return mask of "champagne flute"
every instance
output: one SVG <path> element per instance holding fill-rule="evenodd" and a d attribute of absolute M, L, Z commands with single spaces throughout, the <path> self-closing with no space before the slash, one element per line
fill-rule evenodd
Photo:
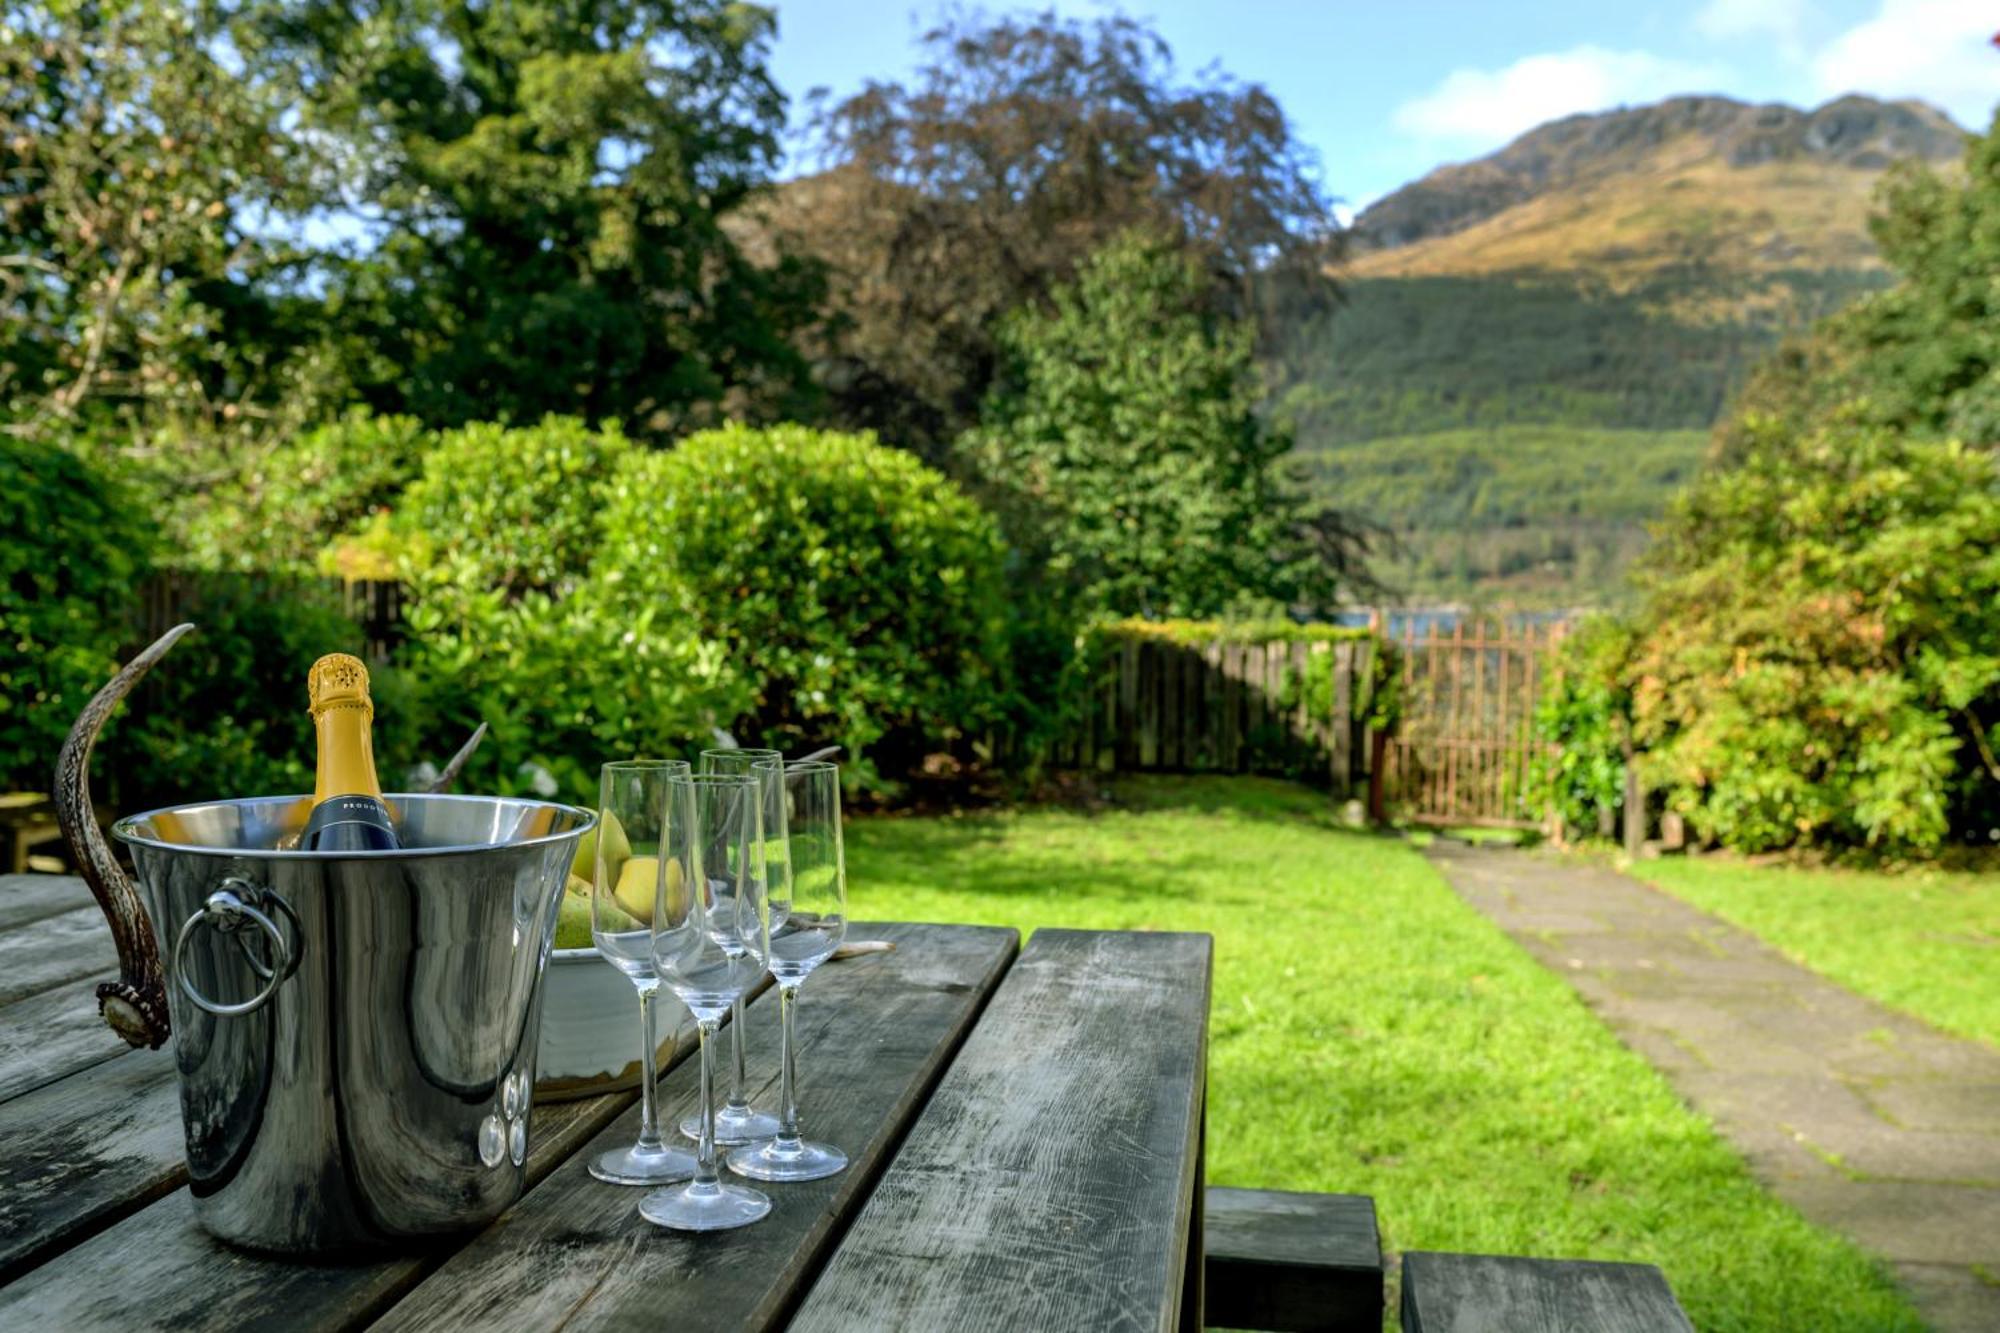
<path fill-rule="evenodd" d="M 678 1230 L 705 1231 L 740 1227 L 767 1215 L 771 1200 L 757 1190 L 721 1181 L 716 1156 L 713 1085 L 714 1040 L 722 1017 L 764 970 L 759 958 L 768 952 L 759 862 L 764 854 L 756 779 L 748 775 L 700 774 L 669 780 L 651 938 L 655 973 L 694 1013 L 700 1032 L 700 1132 L 694 1177 L 687 1183 L 653 1191 L 641 1200 L 640 1215 L 658 1225 Z"/>
<path fill-rule="evenodd" d="M 638 1139 L 632 1146 L 603 1152 L 589 1163 L 590 1175 L 609 1183 L 638 1185 L 661 1184 L 690 1179 L 696 1166 L 692 1154 L 661 1141 L 657 1104 L 656 1027 L 653 1000 L 661 984 L 654 967 L 651 940 L 652 912 L 663 862 L 662 827 L 670 779 L 690 773 L 686 761 L 636 760 L 603 764 L 600 781 L 600 805 L 591 896 L 592 939 L 602 957 L 626 975 L 638 990 L 642 1043 L 641 1063 L 642 1117 Z"/>
<path fill-rule="evenodd" d="M 745 1010 L 740 997 L 731 1008 L 730 1031 L 732 1065 L 729 1092 L 723 1106 L 716 1111 L 714 1131 L 718 1145 L 734 1146 L 770 1138 L 778 1132 L 778 1121 L 772 1114 L 754 1109 L 747 1098 L 746 1083 Z M 762 759 L 782 760 L 781 752 L 771 749 L 728 747 L 701 751 L 701 772 L 749 776 L 752 762 Z M 699 1139 L 701 1128 L 698 1114 L 690 1114 L 680 1122 L 680 1132 L 689 1139 Z"/>
<path fill-rule="evenodd" d="M 764 960 L 780 989 L 781 1029 L 780 1127 L 772 1140 L 735 1149 L 726 1159 L 732 1172 L 762 1181 L 806 1181 L 833 1175 L 844 1169 L 848 1158 L 838 1147 L 801 1138 L 794 1068 L 796 1046 L 794 1016 L 798 992 L 808 975 L 835 952 L 845 933 L 846 900 L 838 766 L 828 762 L 761 760 L 754 763 L 763 811 L 767 897 L 767 929 L 746 939 L 751 949 L 765 948 Z"/>

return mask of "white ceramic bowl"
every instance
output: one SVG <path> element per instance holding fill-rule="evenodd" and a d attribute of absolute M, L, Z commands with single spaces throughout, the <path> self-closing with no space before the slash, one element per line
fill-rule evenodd
<path fill-rule="evenodd" d="M 553 950 L 545 979 L 535 1092 L 538 1099 L 562 1100 L 638 1086 L 641 1050 L 637 997 L 632 982 L 591 948 Z M 661 1068 L 671 1060 L 680 1041 L 694 1042 L 690 1011 L 664 987 L 653 1000 Z"/>

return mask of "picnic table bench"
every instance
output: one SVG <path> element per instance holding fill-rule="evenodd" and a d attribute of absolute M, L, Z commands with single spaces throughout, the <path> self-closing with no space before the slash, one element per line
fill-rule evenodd
<path fill-rule="evenodd" d="M 638 1112 L 633 1091 L 535 1107 L 526 1192 L 496 1223 L 470 1236 L 345 1263 L 288 1261 L 229 1247 L 200 1230 L 191 1213 L 172 1051 L 131 1051 L 97 1019 L 92 988 L 116 968 L 107 934 L 81 881 L 34 875 L 0 882 L 0 1328 L 537 1329 L 555 1327 L 1022 1329 L 1161 1329 L 1201 1327 L 1204 1106 L 1211 944 L 1207 935 L 1040 930 L 1023 949 L 1013 929 L 857 922 L 851 938 L 894 940 L 897 949 L 828 965 L 815 979 L 799 1012 L 804 1100 L 811 1131 L 849 1151 L 850 1169 L 825 1181 L 768 1187 L 776 1205 L 767 1220 L 737 1231 L 696 1236 L 660 1231 L 636 1215 L 641 1192 L 590 1179 L 584 1159 L 635 1137 Z M 768 1102 L 776 1090 L 775 992 L 750 1005 L 752 1089 Z M 696 1062 L 680 1061 L 661 1080 L 666 1124 L 696 1100 Z"/>

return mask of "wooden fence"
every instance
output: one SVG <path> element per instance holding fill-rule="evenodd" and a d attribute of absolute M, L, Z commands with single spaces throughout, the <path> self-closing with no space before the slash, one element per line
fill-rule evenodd
<path fill-rule="evenodd" d="M 1053 745 L 1048 758 L 1056 767 L 1092 770 L 1262 773 L 1301 777 L 1326 784 L 1341 798 L 1365 789 L 1372 733 L 1364 723 L 1371 708 L 1377 644 L 1365 636 L 1318 642 L 1189 643 L 1128 632 L 1099 645 L 1098 671 L 1086 697 L 1076 701 L 1076 721 Z"/>
<path fill-rule="evenodd" d="M 1546 820 L 1533 789 L 1532 768 L 1550 748 L 1537 735 L 1534 718 L 1546 657 L 1567 631 L 1565 622 L 1515 624 L 1458 619 L 1447 630 L 1434 620 L 1420 637 L 1413 623 L 1397 643 L 1401 677 L 1402 722 L 1384 746 L 1383 785 L 1389 810 L 1413 822 L 1443 825 L 1538 827 Z"/>
<path fill-rule="evenodd" d="M 174 625 L 190 619 L 200 623 L 202 604 L 218 597 L 239 598 L 246 594 L 261 598 L 296 596 L 302 588 L 326 592 L 363 629 L 364 653 L 372 662 L 384 661 L 400 638 L 404 598 L 401 584 L 391 581 L 345 581 L 338 579 L 303 579 L 253 573 L 172 571 L 157 573 L 141 585 L 139 593 L 139 647 L 152 641 Z"/>
<path fill-rule="evenodd" d="M 1533 716 L 1546 654 L 1563 636 L 1565 625 L 1428 620 L 1420 629 L 1414 620 L 1393 643 L 1402 719 L 1392 734 L 1370 726 L 1381 647 L 1372 633 L 1310 641 L 1193 642 L 1140 631 L 1114 634 L 1096 644 L 1096 670 L 1083 698 L 1072 700 L 1072 723 L 1043 756 L 1056 767 L 1094 771 L 1255 773 L 1296 777 L 1324 785 L 1340 799 L 1368 793 L 1371 813 L 1439 825 L 1537 826 L 1544 821 L 1531 788 L 1531 767 L 1548 747 L 1535 734 Z M 143 642 L 188 617 L 200 621 L 200 603 L 221 589 L 282 597 L 300 584 L 267 576 L 168 573 L 149 580 L 141 595 Z M 326 585 L 363 629 L 369 656 L 382 660 L 402 635 L 403 591 L 396 583 L 327 581 Z"/>

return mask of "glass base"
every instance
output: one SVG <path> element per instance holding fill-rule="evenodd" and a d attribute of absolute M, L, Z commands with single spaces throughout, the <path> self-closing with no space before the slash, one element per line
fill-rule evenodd
<path fill-rule="evenodd" d="M 845 1169 L 849 1161 L 842 1150 L 827 1144 L 796 1140 L 788 1145 L 774 1139 L 764 1143 L 742 1147 L 727 1155 L 726 1163 L 734 1173 L 760 1181 L 795 1182 L 814 1180 L 834 1175 Z"/>
<path fill-rule="evenodd" d="M 651 1192 L 642 1199 L 639 1209 L 640 1215 L 653 1224 L 676 1230 L 707 1231 L 730 1229 L 756 1222 L 769 1213 L 772 1201 L 762 1192 L 742 1186 L 720 1183 L 699 1185 L 691 1184 Z"/>
<path fill-rule="evenodd" d="M 724 1147 L 751 1144 L 775 1137 L 779 1129 L 777 1117 L 744 1106 L 736 1107 L 726 1104 L 717 1108 L 715 1115 L 715 1143 Z M 701 1134 L 701 1114 L 698 1108 L 680 1122 L 680 1131 L 686 1138 L 698 1142 Z"/>
<path fill-rule="evenodd" d="M 608 1151 L 597 1156 L 588 1165 L 589 1173 L 598 1180 L 621 1185 L 662 1185 L 692 1180 L 697 1162 L 692 1154 L 675 1147 L 645 1149 L 635 1146 Z"/>

